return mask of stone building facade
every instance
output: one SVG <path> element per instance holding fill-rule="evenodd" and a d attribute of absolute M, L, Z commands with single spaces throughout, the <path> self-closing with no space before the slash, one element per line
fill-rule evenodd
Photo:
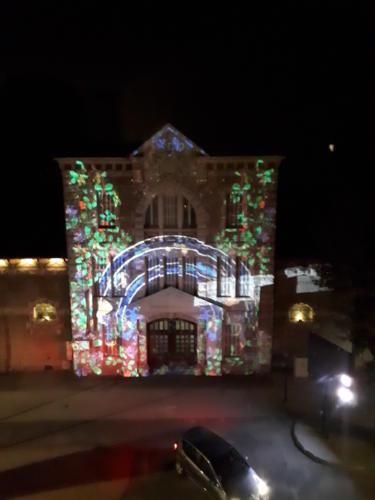
<path fill-rule="evenodd" d="M 249 374 L 270 369 L 273 326 L 273 287 L 277 173 L 281 157 L 211 157 L 170 125 L 166 125 L 127 158 L 58 158 L 63 178 L 66 221 L 73 361 L 74 372 L 78 375 L 86 374 L 135 376 L 166 372 L 217 375 L 229 373 Z"/>
<path fill-rule="evenodd" d="M 15 371 L 37 371 L 45 369 L 69 369 L 71 364 L 69 360 L 69 349 L 71 337 L 70 328 L 69 301 L 69 292 L 66 260 L 59 258 L 43 259 L 27 258 L 25 259 L 0 259 L 0 373 Z"/>

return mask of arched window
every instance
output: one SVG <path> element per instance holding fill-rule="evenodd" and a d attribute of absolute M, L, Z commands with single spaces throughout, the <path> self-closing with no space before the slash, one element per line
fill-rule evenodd
<path fill-rule="evenodd" d="M 157 229 L 161 228 L 169 230 L 190 230 L 196 228 L 196 214 L 192 205 L 188 199 L 181 195 L 169 194 L 165 194 L 161 196 L 154 196 L 146 211 L 145 218 L 145 223 L 144 227 L 147 229 Z"/>
<path fill-rule="evenodd" d="M 196 218 L 195 211 L 193 207 L 189 201 L 184 197 L 183 200 L 183 228 L 196 228 Z"/>
<path fill-rule="evenodd" d="M 53 321 L 57 318 L 56 308 L 52 305 L 48 303 L 39 303 L 34 306 L 33 311 L 33 320 L 37 322 L 48 322 Z"/>
<path fill-rule="evenodd" d="M 314 311 L 312 307 L 307 304 L 303 303 L 296 303 L 290 307 L 288 314 L 289 320 L 292 323 L 301 323 L 312 322 L 314 318 Z"/>
<path fill-rule="evenodd" d="M 155 228 L 159 227 L 159 212 L 158 208 L 159 202 L 158 196 L 155 196 L 152 201 L 148 207 L 146 212 L 145 223 L 145 227 L 148 228 Z"/>

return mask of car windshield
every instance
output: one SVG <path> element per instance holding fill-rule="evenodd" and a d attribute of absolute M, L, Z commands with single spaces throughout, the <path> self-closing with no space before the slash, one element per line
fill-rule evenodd
<path fill-rule="evenodd" d="M 232 449 L 231 451 L 217 459 L 213 465 L 215 470 L 219 476 L 222 485 L 227 494 L 239 496 L 248 495 L 253 491 L 253 484 L 251 472 L 251 469 L 247 463 L 239 453 Z"/>

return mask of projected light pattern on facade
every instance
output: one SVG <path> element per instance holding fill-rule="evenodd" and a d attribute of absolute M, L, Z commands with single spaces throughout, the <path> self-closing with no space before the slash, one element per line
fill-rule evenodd
<path fill-rule="evenodd" d="M 269 368 L 272 342 L 272 313 L 266 320 L 261 317 L 261 304 L 267 300 L 272 308 L 272 294 L 268 300 L 262 292 L 273 284 L 273 266 L 276 174 L 274 163 L 268 164 L 262 159 L 255 160 L 252 168 L 233 170 L 228 188 L 206 186 L 200 194 L 202 206 L 197 212 L 197 235 L 201 230 L 205 203 L 212 198 L 212 210 L 217 210 L 216 191 L 225 205 L 228 222 L 214 225 L 217 229 L 205 240 L 178 233 L 164 234 L 145 239 L 137 237 L 132 245 L 130 234 L 134 234 L 133 223 L 137 200 L 152 189 L 142 178 L 142 169 L 148 169 L 147 182 L 161 182 L 170 178 L 171 166 L 163 173 L 163 159 L 190 162 L 206 156 L 204 152 L 172 127 L 168 125 L 136 151 L 133 156 L 137 164 L 136 174 L 131 178 L 127 196 L 123 194 L 124 178 L 79 160 L 64 172 L 67 240 L 68 244 L 71 305 L 73 365 L 76 375 L 118 375 L 132 377 L 171 372 L 217 376 L 226 373 L 248 374 Z M 188 336 L 182 332 L 151 333 L 148 326 L 159 317 L 180 318 L 194 325 L 194 332 L 188 334 L 193 338 L 196 351 L 192 353 L 192 344 L 187 343 Z M 156 359 L 166 348 L 169 361 L 150 365 L 150 358 Z M 186 177 L 186 183 L 203 182 L 201 173 L 196 180 Z M 197 192 L 203 188 L 195 184 Z"/>

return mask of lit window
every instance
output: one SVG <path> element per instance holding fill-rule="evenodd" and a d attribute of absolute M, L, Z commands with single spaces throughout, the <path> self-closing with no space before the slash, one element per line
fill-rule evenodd
<path fill-rule="evenodd" d="M 297 303 L 292 306 L 289 310 L 288 317 L 289 315 L 289 321 L 293 323 L 299 323 L 312 322 L 314 318 L 314 311 L 310 305 L 302 303 Z"/>
<path fill-rule="evenodd" d="M 39 322 L 48 322 L 52 321 L 56 319 L 56 308 L 52 305 L 48 303 L 40 303 L 36 305 L 35 305 L 33 309 L 33 317 L 34 321 Z"/>

